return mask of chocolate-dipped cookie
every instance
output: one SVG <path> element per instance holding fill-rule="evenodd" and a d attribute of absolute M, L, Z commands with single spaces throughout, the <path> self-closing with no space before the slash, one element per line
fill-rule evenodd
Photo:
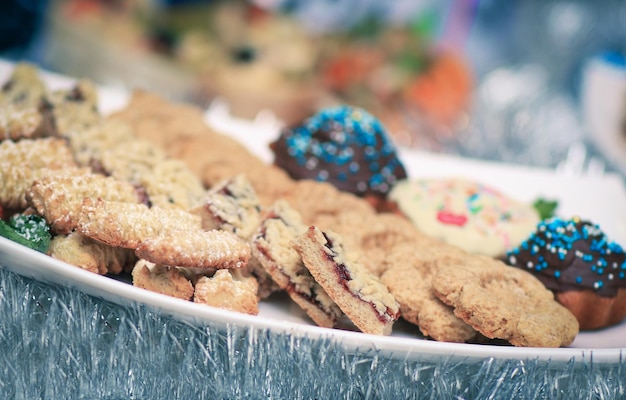
<path fill-rule="evenodd" d="M 507 262 L 511 265 L 524 269 L 534 274 L 544 285 L 555 293 L 556 298 L 576 316 L 582 330 L 596 329 L 616 324 L 626 318 L 626 254 L 620 245 L 608 239 L 599 226 L 587 221 L 576 218 L 567 220 L 555 217 L 541 222 L 534 233 L 517 248 L 507 253 Z"/>
<path fill-rule="evenodd" d="M 379 120 L 363 109 L 344 105 L 324 109 L 305 120 L 299 125 L 284 129 L 278 139 L 270 145 L 275 157 L 275 164 L 284 169 L 294 179 L 309 179 L 331 183 L 339 189 L 363 197 L 377 201 L 385 199 L 389 191 L 397 181 L 406 178 L 407 174 L 396 153 L 396 149 Z"/>

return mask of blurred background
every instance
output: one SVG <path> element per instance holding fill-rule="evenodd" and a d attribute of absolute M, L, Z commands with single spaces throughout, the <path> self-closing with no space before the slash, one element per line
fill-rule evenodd
<path fill-rule="evenodd" d="M 398 144 L 430 151 L 558 169 L 567 173 L 601 174 L 609 170 L 626 175 L 626 4 L 621 0 L 441 0 L 239 0 L 0 0 L 0 57 L 12 61 L 30 61 L 57 72 L 116 87 L 149 89 L 177 101 L 190 101 L 207 108 L 217 99 L 226 103 L 234 116 L 252 119 L 260 112 L 269 110 L 287 125 L 296 123 L 322 107 L 343 102 L 365 108 L 381 119 Z"/>

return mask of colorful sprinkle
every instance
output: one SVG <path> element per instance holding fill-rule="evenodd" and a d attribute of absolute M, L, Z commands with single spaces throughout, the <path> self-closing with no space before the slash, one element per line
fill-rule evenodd
<path fill-rule="evenodd" d="M 378 119 L 362 109 L 344 105 L 325 109 L 307 119 L 300 125 L 283 131 L 278 139 L 270 145 L 275 155 L 275 163 L 286 171 L 295 179 L 316 179 L 330 182 L 340 189 L 361 195 L 369 194 L 386 195 L 395 182 L 407 177 L 405 169 L 396 155 L 395 148 Z M 321 174 L 322 169 L 329 175 Z"/>
<path fill-rule="evenodd" d="M 594 290 L 601 296 L 614 296 L 618 288 L 626 287 L 626 278 L 622 268 L 626 263 L 626 254 L 620 245 L 609 240 L 598 226 L 577 218 L 566 220 L 555 217 L 541 222 L 534 233 L 518 248 L 509 252 L 506 259 L 509 264 L 515 266 L 523 266 L 541 264 L 543 268 L 535 268 L 538 277 L 549 288 L 557 291 L 564 290 L 573 285 L 577 285 Z M 608 271 L 617 270 L 619 265 L 622 270 L 618 275 Z"/>
<path fill-rule="evenodd" d="M 437 213 L 437 220 L 445 224 L 460 226 L 464 226 L 467 222 L 467 216 L 463 215 L 451 213 L 449 212 L 441 211 Z"/>

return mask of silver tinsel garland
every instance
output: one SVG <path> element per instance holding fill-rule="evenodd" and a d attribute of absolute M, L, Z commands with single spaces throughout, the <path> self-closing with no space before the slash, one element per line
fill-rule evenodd
<path fill-rule="evenodd" d="M 385 399 L 389 398 L 450 399 L 626 399 L 626 366 L 624 362 L 610 364 L 594 363 L 592 359 L 560 362 L 535 359 L 519 359 L 439 357 L 426 357 L 421 360 L 404 360 L 400 357 L 389 357 L 378 351 L 353 352 L 330 340 L 299 338 L 262 329 L 232 325 L 224 328 L 206 324 L 191 324 L 166 316 L 141 304 L 124 307 L 89 296 L 75 289 L 42 283 L 0 268 L 0 397 L 8 399 L 331 399 Z"/>

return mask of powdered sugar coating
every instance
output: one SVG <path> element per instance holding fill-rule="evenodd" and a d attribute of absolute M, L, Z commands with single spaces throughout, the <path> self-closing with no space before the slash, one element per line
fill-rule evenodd
<path fill-rule="evenodd" d="M 145 238 L 135 250 L 137 256 L 155 263 L 173 266 L 188 267 L 199 269 L 220 268 L 243 268 L 251 257 L 250 246 L 245 242 L 235 235 L 226 231 L 181 230 L 175 229 L 168 229 L 157 236 Z"/>
<path fill-rule="evenodd" d="M 93 200 L 85 197 L 80 213 L 77 230 L 87 236 L 110 245 L 135 249 L 146 239 L 158 236 L 164 231 L 173 229 L 184 230 L 200 230 L 200 218 L 185 211 L 177 209 L 166 209 L 158 207 L 149 208 L 143 204 L 109 201 L 101 199 Z"/>

